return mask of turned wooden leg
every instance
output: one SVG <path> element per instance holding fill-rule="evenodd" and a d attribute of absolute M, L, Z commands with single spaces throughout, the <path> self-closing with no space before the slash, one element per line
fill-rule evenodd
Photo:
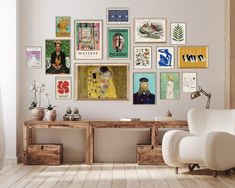
<path fill-rule="evenodd" d="M 178 167 L 175 167 L 175 173 L 178 174 Z"/>
<path fill-rule="evenodd" d="M 216 177 L 217 177 L 217 171 L 215 170 L 213 170 L 213 176 Z"/>

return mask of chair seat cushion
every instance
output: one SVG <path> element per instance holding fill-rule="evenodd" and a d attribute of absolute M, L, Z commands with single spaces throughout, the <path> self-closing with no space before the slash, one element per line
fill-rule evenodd
<path fill-rule="evenodd" d="M 179 144 L 179 161 L 182 162 L 187 163 L 191 163 L 195 164 L 196 163 L 200 164 L 204 164 L 205 160 L 205 137 L 204 137 L 193 136 L 183 137 Z"/>

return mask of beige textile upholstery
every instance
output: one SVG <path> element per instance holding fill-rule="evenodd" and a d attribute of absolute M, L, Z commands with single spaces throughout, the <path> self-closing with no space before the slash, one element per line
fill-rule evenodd
<path fill-rule="evenodd" d="M 189 129 L 189 132 L 183 131 L 179 131 L 175 130 L 169 131 L 164 135 L 162 145 L 163 153 L 163 157 L 166 164 L 173 167 L 179 167 L 186 166 L 190 164 L 202 164 L 213 170 L 226 170 L 235 167 L 235 109 L 192 109 L 188 111 L 187 117 Z"/>

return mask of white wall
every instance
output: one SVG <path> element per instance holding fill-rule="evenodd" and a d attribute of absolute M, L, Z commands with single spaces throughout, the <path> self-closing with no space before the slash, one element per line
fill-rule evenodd
<path fill-rule="evenodd" d="M 60 0 L 21 0 L 20 8 L 21 12 L 20 25 L 21 29 L 20 58 L 20 92 L 21 96 L 20 103 L 20 110 L 21 124 L 26 120 L 30 118 L 30 113 L 28 110 L 32 97 L 32 93 L 28 90 L 34 79 L 38 81 L 46 84 L 48 93 L 54 98 L 55 92 L 55 75 L 45 75 L 45 39 L 55 39 L 55 16 L 71 16 L 72 20 L 71 57 L 74 57 L 73 46 L 73 19 L 103 19 L 104 31 L 103 43 L 104 47 L 103 54 L 104 59 L 92 62 L 115 62 L 106 58 L 107 49 L 106 20 L 106 7 L 129 7 L 131 12 L 131 26 L 133 30 L 133 18 L 140 17 L 154 17 L 167 18 L 167 44 L 150 44 L 155 51 L 156 46 L 165 45 L 170 45 L 169 35 L 170 31 L 169 28 L 170 22 L 187 22 L 187 45 L 209 45 L 209 68 L 193 70 L 191 69 L 177 69 L 177 65 L 173 71 L 183 72 L 184 71 L 196 71 L 198 76 L 198 84 L 212 93 L 211 108 L 224 108 L 225 53 L 224 48 L 225 44 L 224 39 L 225 35 L 224 22 L 224 1 L 204 0 L 179 0 L 175 1 L 169 0 L 152 0 L 138 1 L 128 0 L 110 1 L 104 0 L 94 1 L 70 0 L 66 1 Z M 57 105 L 58 118 L 61 119 L 67 106 L 73 107 L 78 106 L 81 112 L 83 119 L 106 119 L 117 120 L 123 117 L 139 117 L 146 120 L 153 120 L 156 115 L 164 115 L 169 108 L 177 119 L 186 119 L 186 112 L 193 107 L 204 107 L 206 102 L 206 97 L 202 96 L 200 99 L 190 100 L 189 95 L 181 92 L 180 100 L 168 101 L 159 99 L 159 76 L 160 71 L 155 69 L 155 63 L 151 72 L 157 72 L 157 105 L 132 105 L 133 101 L 132 96 L 132 80 L 133 66 L 132 59 L 125 61 L 119 61 L 130 63 L 130 101 L 77 101 L 73 100 L 65 101 L 52 99 L 52 103 Z M 113 154 L 108 154 L 116 146 L 128 143 L 133 142 L 132 138 L 137 142 L 148 142 L 146 130 L 144 133 L 138 133 L 139 137 L 123 135 L 113 131 L 109 134 L 114 134 L 112 146 L 108 145 L 108 136 L 104 130 L 96 135 L 103 139 L 96 139 L 97 148 L 96 155 L 96 159 L 101 160 L 102 153 L 107 153 L 107 158 L 111 160 L 115 158 Z M 25 64 L 25 52 L 26 46 L 42 46 L 43 56 L 43 69 L 26 69 Z M 77 142 L 82 143 L 82 139 L 73 141 L 68 132 L 65 133 L 61 132 L 47 133 L 38 131 L 36 140 L 41 142 L 46 141 L 50 134 L 55 134 L 49 138 L 64 142 L 67 148 L 72 143 L 73 147 L 77 146 L 75 153 L 80 150 Z M 119 160 L 131 160 L 135 157 L 131 150 L 127 155 Z M 21 142 L 22 138 L 22 132 L 19 132 L 19 137 L 18 141 Z M 80 62 L 89 62 L 91 61 L 74 61 L 72 58 L 72 64 Z M 84 150 L 81 157 L 81 153 L 77 155 L 79 159 L 84 157 Z M 131 40 L 131 53 L 134 44 L 133 40 Z M 78 131 L 77 135 L 82 137 L 83 133 Z M 71 74 L 72 77 L 74 70 L 72 65 Z M 64 155 L 73 155 L 69 152 Z M 127 132 L 131 135 L 133 132 Z M 131 36 L 133 39 L 133 31 Z M 153 58 L 155 61 L 155 54 Z"/>
<path fill-rule="evenodd" d="M 17 17 L 18 9 L 17 0 L 2 0 L 0 8 L 0 16 L 2 19 L 1 23 L 0 38 L 1 44 L 0 48 L 1 58 L 0 81 L 2 88 L 3 110 L 5 133 L 5 142 L 6 150 L 5 152 L 6 162 L 11 163 L 16 163 L 16 139 L 17 135 L 16 135 L 17 115 L 18 110 L 17 101 L 18 94 L 17 89 L 18 65 L 17 56 L 18 56 L 17 51 Z"/>

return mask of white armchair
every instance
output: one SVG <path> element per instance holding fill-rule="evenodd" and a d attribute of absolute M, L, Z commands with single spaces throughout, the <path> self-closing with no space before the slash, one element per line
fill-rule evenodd
<path fill-rule="evenodd" d="M 217 171 L 228 170 L 235 167 L 235 110 L 229 109 L 190 109 L 187 115 L 188 124 L 189 128 L 189 132 L 184 131 L 176 130 L 169 131 L 164 135 L 162 144 L 163 156 L 165 163 L 172 167 L 176 167 L 176 173 L 178 173 L 178 167 L 183 167 L 188 166 L 191 171 L 197 165 L 204 165 L 213 170 L 214 176 L 217 176 Z"/>

